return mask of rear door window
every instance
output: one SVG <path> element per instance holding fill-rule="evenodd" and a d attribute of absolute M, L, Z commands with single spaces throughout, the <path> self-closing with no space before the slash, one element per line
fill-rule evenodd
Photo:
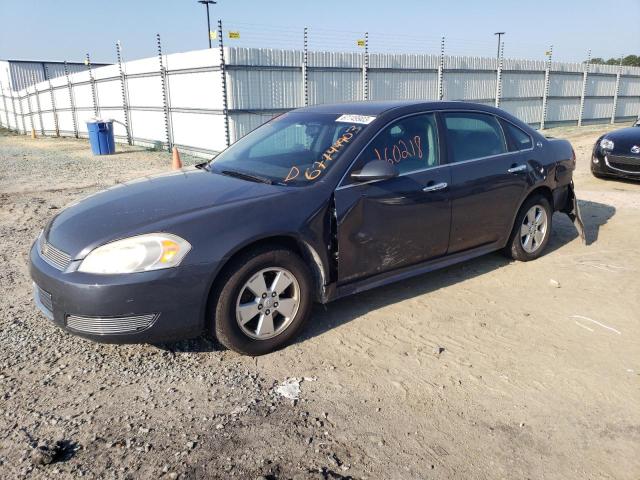
<path fill-rule="evenodd" d="M 488 114 L 472 112 L 454 112 L 450 113 L 444 112 L 442 116 L 445 124 L 447 145 L 451 163 L 499 155 L 507 152 L 507 147 L 502 128 L 495 117 Z"/>

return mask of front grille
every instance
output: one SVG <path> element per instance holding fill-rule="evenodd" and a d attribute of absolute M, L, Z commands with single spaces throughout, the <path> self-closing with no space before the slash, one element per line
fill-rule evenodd
<path fill-rule="evenodd" d="M 60 270 L 66 270 L 71 262 L 71 257 L 66 253 L 56 248 L 48 242 L 43 238 L 42 238 L 40 242 L 40 253 L 43 259 L 48 263 L 54 267 Z"/>
<path fill-rule="evenodd" d="M 640 157 L 629 157 L 613 155 L 609 155 L 606 159 L 609 166 L 614 169 L 622 171 L 628 173 L 640 173 Z"/>
<path fill-rule="evenodd" d="M 35 285 L 36 294 L 42 306 L 46 308 L 49 312 L 53 312 L 52 296 L 36 284 Z"/>
<path fill-rule="evenodd" d="M 129 334 L 139 332 L 150 327 L 158 316 L 157 314 L 150 314 L 135 316 L 106 318 L 71 315 L 67 316 L 66 323 L 68 328 L 79 332 L 99 335 L 114 334 Z"/>

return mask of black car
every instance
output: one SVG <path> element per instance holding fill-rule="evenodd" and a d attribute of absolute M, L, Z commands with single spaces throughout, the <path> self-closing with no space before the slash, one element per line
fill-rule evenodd
<path fill-rule="evenodd" d="M 612 131 L 600 137 L 595 143 L 592 154 L 591 170 L 594 176 L 599 177 L 616 177 L 629 179 L 640 180 L 640 119 L 633 125 L 635 126 Z"/>
<path fill-rule="evenodd" d="M 563 211 L 579 222 L 572 181 L 576 155 L 566 140 L 547 139 L 508 113 L 488 106 L 459 102 L 359 102 L 303 108 L 281 115 L 245 136 L 210 162 L 182 170 L 118 185 L 67 207 L 48 223 L 32 247 L 30 256 L 36 303 L 49 318 L 67 331 L 98 341 L 125 343 L 170 341 L 210 333 L 229 348 L 252 356 L 269 352 L 290 341 L 309 317 L 313 302 L 326 302 L 502 249 L 514 259 L 526 261 L 540 257 L 550 237 L 553 211 Z"/>

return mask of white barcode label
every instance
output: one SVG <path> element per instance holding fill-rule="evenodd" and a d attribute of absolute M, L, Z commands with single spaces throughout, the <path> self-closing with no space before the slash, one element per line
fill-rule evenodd
<path fill-rule="evenodd" d="M 360 124 L 368 124 L 375 120 L 376 116 L 371 116 L 351 114 L 345 114 L 337 118 L 335 122 L 340 122 Z"/>

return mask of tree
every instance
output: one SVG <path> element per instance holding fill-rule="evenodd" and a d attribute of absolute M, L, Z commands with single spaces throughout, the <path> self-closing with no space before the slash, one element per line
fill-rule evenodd
<path fill-rule="evenodd" d="M 627 55 L 627 56 L 623 58 L 622 65 L 629 66 L 640 66 L 640 56 L 636 55 Z"/>
<path fill-rule="evenodd" d="M 627 66 L 640 66 L 640 56 L 636 55 L 628 55 L 622 58 L 622 65 Z M 620 62 L 620 58 L 610 58 L 606 60 L 600 57 L 596 57 L 591 59 L 590 64 L 599 64 L 618 65 Z M 587 61 L 582 62 L 587 64 Z"/>

